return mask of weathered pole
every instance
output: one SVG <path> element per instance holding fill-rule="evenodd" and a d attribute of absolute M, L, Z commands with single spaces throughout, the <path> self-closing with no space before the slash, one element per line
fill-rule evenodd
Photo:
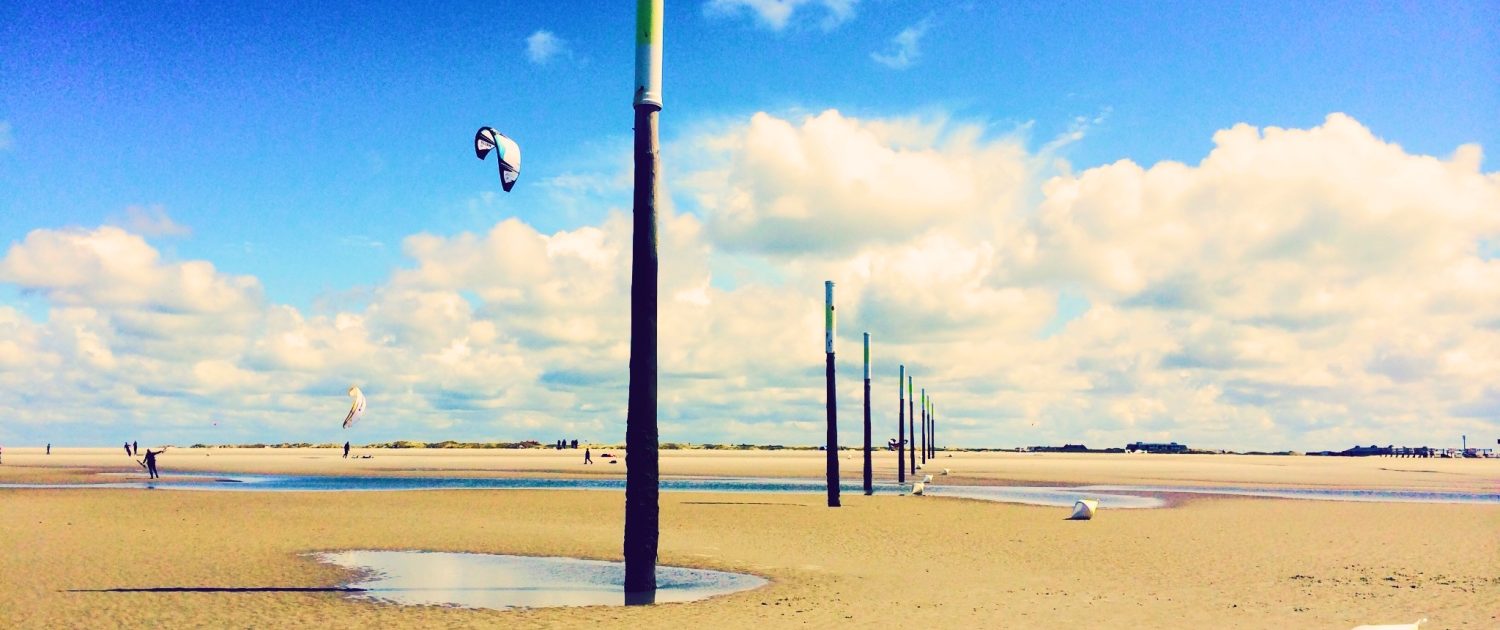
<path fill-rule="evenodd" d="M 905 483 L 905 466 L 903 461 L 905 456 L 906 430 L 906 380 L 904 363 L 900 368 L 898 380 L 898 439 L 896 452 L 897 456 L 896 467 L 898 474 L 898 483 Z"/>
<path fill-rule="evenodd" d="M 915 475 L 916 471 L 916 455 L 915 451 L 916 447 L 917 437 L 915 426 L 916 414 L 915 408 L 916 398 L 913 390 L 912 377 L 908 375 L 907 379 L 908 389 L 908 405 L 909 403 L 908 428 L 910 433 L 911 443 L 909 450 L 910 474 Z"/>
<path fill-rule="evenodd" d="M 863 411 L 864 427 L 864 455 L 863 470 L 864 494 L 868 496 L 873 495 L 872 429 L 871 422 L 871 388 L 870 365 L 870 334 L 866 331 L 863 335 L 864 347 L 864 407 Z"/>
<path fill-rule="evenodd" d="M 921 463 L 925 466 L 927 459 L 927 441 L 928 421 L 929 417 L 928 412 L 928 401 L 924 388 L 922 391 L 922 413 L 921 426 L 922 430 L 921 443 Z"/>
<path fill-rule="evenodd" d="M 936 458 L 936 450 L 935 429 L 936 425 L 935 410 L 935 404 L 931 404 L 932 412 L 929 422 L 929 443 L 930 457 L 934 459 Z"/>
<path fill-rule="evenodd" d="M 636 74 L 634 92 L 634 175 L 630 354 L 626 440 L 627 465 L 624 540 L 623 548 L 625 563 L 624 587 L 626 604 L 654 604 L 656 591 L 656 565 L 659 531 L 659 489 L 657 406 L 658 272 L 656 212 L 660 164 L 658 122 L 661 108 L 663 0 L 638 0 L 636 27 Z"/>
<path fill-rule="evenodd" d="M 836 319 L 834 307 L 834 281 L 825 281 L 825 330 L 826 376 L 827 393 L 826 400 L 827 428 L 827 499 L 828 507 L 840 507 L 839 487 L 840 481 L 838 456 L 835 363 L 834 341 L 836 334 Z"/>

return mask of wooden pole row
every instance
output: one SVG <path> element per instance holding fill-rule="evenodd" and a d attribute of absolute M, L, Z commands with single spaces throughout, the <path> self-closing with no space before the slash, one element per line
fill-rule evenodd
<path fill-rule="evenodd" d="M 898 369 L 898 441 L 896 446 L 898 483 L 905 483 L 908 470 L 915 480 L 919 457 L 922 464 L 936 457 L 935 428 L 935 407 L 924 387 L 921 391 L 921 434 L 917 429 L 917 398 L 913 378 L 901 364 Z M 827 502 L 829 507 L 840 507 L 840 481 L 838 452 L 835 342 L 837 329 L 834 281 L 825 281 L 825 312 L 826 446 L 826 470 Z M 863 334 L 863 491 L 866 496 L 874 494 L 873 471 L 870 332 Z M 918 455 L 919 442 L 922 451 Z"/>

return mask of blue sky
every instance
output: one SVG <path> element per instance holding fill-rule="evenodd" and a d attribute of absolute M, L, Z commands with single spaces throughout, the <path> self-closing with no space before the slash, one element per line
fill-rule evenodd
<path fill-rule="evenodd" d="M 410 235 L 484 235 L 503 219 L 516 218 L 543 235 L 604 225 L 630 199 L 618 176 L 628 160 L 633 4 L 608 13 L 593 2 L 428 3 L 414 6 L 42 3 L 0 6 L 0 247 L 14 247 L 34 231 L 88 231 L 112 224 L 147 239 L 164 265 L 207 260 L 220 274 L 256 278 L 265 304 L 286 306 L 309 318 L 368 309 L 403 271 L 422 266 L 402 249 Z M 721 196 L 689 177 L 707 162 L 734 162 L 734 155 L 703 156 L 705 138 L 735 136 L 759 112 L 797 125 L 830 109 L 849 121 L 926 125 L 937 137 L 890 135 L 886 145 L 948 151 L 964 136 L 988 146 L 1015 146 L 1029 157 L 1019 221 L 1045 208 L 1044 180 L 1126 160 L 1147 167 L 1167 159 L 1196 166 L 1216 146 L 1215 133 L 1242 123 L 1258 128 L 1313 129 L 1338 112 L 1409 155 L 1448 159 L 1461 145 L 1500 146 L 1500 46 L 1493 34 L 1500 5 L 1481 2 L 1348 7 L 1311 3 L 936 3 L 889 1 L 794 2 L 668 1 L 663 136 L 675 206 L 716 231 Z M 1115 297 L 1056 267 L 989 276 L 1041 291 L 1054 312 L 1026 336 L 1045 340 L 1068 335 L 1068 323 Z M 789 283 L 811 265 L 746 251 L 743 240 L 708 244 L 712 288 L 729 291 L 746 282 Z M 479 125 L 492 125 L 521 142 L 526 157 L 520 186 L 499 196 L 493 165 L 475 162 L 468 143 Z M 976 441 L 992 444 L 1079 438 L 1088 411 L 1054 433 L 983 429 L 990 416 L 1016 419 L 1030 412 L 977 398 L 966 403 Z M 547 432 L 592 430 L 607 440 L 613 421 L 553 420 L 591 405 L 615 405 L 608 385 L 530 404 Z M 54 284 L 13 276 L 0 282 L 0 303 L 43 325 L 68 297 Z M 793 425 L 735 431 L 692 429 L 687 438 L 804 441 Z M 461 437 L 535 437 L 505 422 L 478 427 L 461 419 L 445 425 Z M 42 441 L 46 411 L 31 409 L 34 420 L 0 430 L 5 441 Z M 781 409 L 745 410 L 744 417 L 795 416 L 818 401 L 798 393 Z M 261 430 L 247 414 L 244 436 L 312 435 L 280 425 Z M 485 317 L 503 321 L 472 288 L 451 286 Z M 376 425 L 375 433 L 442 437 L 439 429 Z M 996 378 L 979 366 L 947 382 L 955 388 Z M 1493 260 L 1493 234 L 1471 233 L 1480 260 Z M 1322 429 L 1316 420 L 1269 445 L 1303 441 Z M 1233 445 L 1237 438 L 1205 429 L 1185 435 Z M 527 54 L 541 31 L 554 42 L 549 55 Z M 218 359 L 255 373 L 250 359 L 232 352 Z M 1500 399 L 1492 390 L 1475 390 L 1466 404 Z M 307 383 L 362 377 L 327 372 Z M 1494 156 L 1483 156 L 1477 171 L 1493 172 Z M 115 410 L 121 403 L 100 397 L 93 406 Z M 1359 432 L 1327 436 L 1333 447 Z"/>

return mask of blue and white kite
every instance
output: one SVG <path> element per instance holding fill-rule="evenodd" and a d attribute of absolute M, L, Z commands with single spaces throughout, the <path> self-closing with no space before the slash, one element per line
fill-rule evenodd
<path fill-rule="evenodd" d="M 521 154 L 519 146 L 512 140 L 490 127 L 482 127 L 477 132 L 475 138 L 475 148 L 476 156 L 482 161 L 492 149 L 496 152 L 499 165 L 499 173 L 503 190 L 509 193 L 518 178 L 521 162 Z"/>

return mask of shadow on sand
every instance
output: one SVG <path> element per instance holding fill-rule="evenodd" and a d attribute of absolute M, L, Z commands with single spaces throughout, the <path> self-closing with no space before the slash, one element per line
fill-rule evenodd
<path fill-rule="evenodd" d="M 171 593 L 190 592 L 213 593 L 255 593 L 278 592 L 324 592 L 357 593 L 366 592 L 367 589 L 350 587 L 210 587 L 169 586 L 167 587 L 117 588 L 97 589 L 66 589 L 61 592 L 78 593 Z"/>
<path fill-rule="evenodd" d="M 745 502 L 723 501 L 683 501 L 682 505 L 767 505 L 797 507 L 808 507 L 802 504 L 770 502 Z"/>

